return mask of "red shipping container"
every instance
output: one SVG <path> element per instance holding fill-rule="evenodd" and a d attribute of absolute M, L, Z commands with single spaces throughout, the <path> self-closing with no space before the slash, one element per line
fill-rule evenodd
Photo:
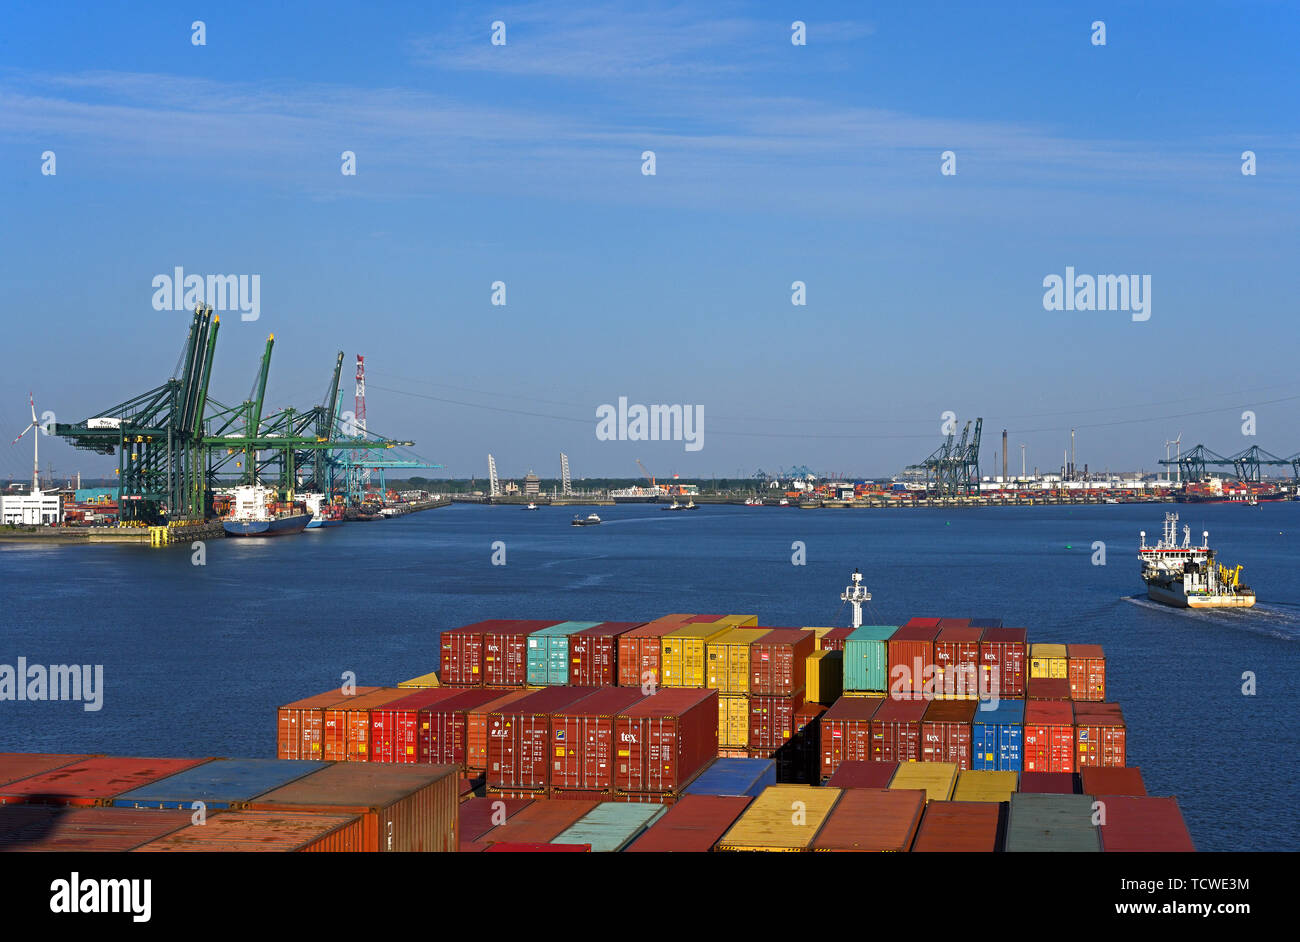
<path fill-rule="evenodd" d="M 476 842 L 490 830 L 505 823 L 515 814 L 528 806 L 532 801 L 525 799 L 474 798 L 461 804 L 459 810 L 459 842 L 462 847 L 466 844 Z"/>
<path fill-rule="evenodd" d="M 904 626 L 895 631 L 888 642 L 889 689 L 891 697 L 920 698 L 923 694 L 927 680 L 932 677 L 934 668 L 934 644 L 939 632 L 938 619 L 912 619 Z M 923 621 L 934 621 L 934 626 L 916 624 Z"/>
<path fill-rule="evenodd" d="M 375 692 L 379 687 L 357 687 L 353 695 L 344 695 L 338 688 L 279 707 L 277 714 L 277 759 L 318 759 L 322 758 L 323 740 L 324 708 L 345 702 L 352 697 Z"/>
<path fill-rule="evenodd" d="M 1068 664 L 1068 674 L 1072 699 L 1083 701 L 1104 701 L 1106 690 L 1106 673 L 1104 652 L 1101 646 L 1088 644 L 1072 644 L 1067 646 Z"/>
<path fill-rule="evenodd" d="M 930 703 L 922 719 L 922 750 L 921 761 L 957 763 L 959 770 L 969 770 L 972 766 L 972 723 L 978 704 L 973 700 L 937 700 Z"/>
<path fill-rule="evenodd" d="M 815 650 L 816 635 L 796 628 L 767 628 L 767 633 L 750 645 L 750 696 L 790 697 L 803 691 L 806 683 L 806 660 Z"/>
<path fill-rule="evenodd" d="M 1067 701 L 1026 700 L 1023 737 L 1023 772 L 1043 772 L 1072 773 L 1075 769 L 1075 739 L 1073 706 Z"/>
<path fill-rule="evenodd" d="M 407 688 L 380 688 L 367 694 L 355 696 L 348 700 L 323 709 L 322 753 L 318 758 L 328 761 L 367 761 L 369 749 L 370 709 L 410 695 L 413 691 Z"/>
<path fill-rule="evenodd" d="M 524 697 L 532 695 L 532 691 L 518 690 L 509 692 L 493 691 L 498 697 L 481 706 L 466 709 L 465 758 L 465 768 L 467 772 L 476 772 L 485 773 L 488 760 L 488 741 L 487 724 L 489 715 Z"/>
<path fill-rule="evenodd" d="M 409 695 L 398 699 L 370 711 L 370 761 L 394 763 L 416 763 L 418 759 L 418 735 L 420 710 L 429 705 L 458 696 L 462 690 L 440 687 L 430 689 L 408 690 Z"/>
<path fill-rule="evenodd" d="M 942 619 L 929 617 L 913 617 L 902 627 L 936 628 L 940 626 Z"/>
<path fill-rule="evenodd" d="M 1077 777 L 1074 773 L 1030 772 L 1021 772 L 1017 790 L 1023 793 L 1046 794 L 1078 794 Z"/>
<path fill-rule="evenodd" d="M 1102 767 L 1088 767 L 1080 770 L 1082 793 L 1093 796 L 1112 795 L 1135 797 L 1145 797 L 1147 793 L 1139 767 L 1108 768 Z"/>
<path fill-rule="evenodd" d="M 529 634 L 560 623 L 549 620 L 509 620 L 486 625 L 483 632 L 483 673 L 485 686 L 498 688 L 523 687 L 527 682 L 527 638 Z"/>
<path fill-rule="evenodd" d="M 934 647 L 937 687 L 946 697 L 959 696 L 965 698 L 976 699 L 978 695 L 978 671 L 980 642 L 984 629 L 954 622 L 969 622 L 965 620 L 942 619 Z"/>
<path fill-rule="evenodd" d="M 990 628 L 985 631 L 980 643 L 980 653 L 979 658 L 982 690 L 995 691 L 1002 698 L 1023 698 L 1025 694 L 1027 647 L 1027 628 Z"/>
<path fill-rule="evenodd" d="M 508 818 L 506 822 L 487 831 L 474 842 L 479 844 L 501 842 L 549 842 L 599 805 L 597 801 L 559 801 L 539 800 L 532 802 Z"/>
<path fill-rule="evenodd" d="M 676 614 L 662 617 L 618 636 L 618 686 L 642 687 L 643 683 L 658 685 L 660 676 L 661 637 L 686 623 L 693 616 Z"/>
<path fill-rule="evenodd" d="M 674 852 L 701 853 L 710 851 L 753 800 L 747 796 L 716 796 L 689 794 L 683 796 L 675 803 L 627 848 L 624 852 Z"/>
<path fill-rule="evenodd" d="M 899 790 L 854 788 L 842 793 L 808 847 L 815 852 L 906 852 L 911 848 L 926 806 L 926 792 L 918 789 Z"/>
<path fill-rule="evenodd" d="M 609 687 L 618 684 L 618 637 L 645 624 L 640 622 L 604 622 L 594 627 L 577 632 L 569 636 L 570 657 L 569 684 L 577 686 Z"/>
<path fill-rule="evenodd" d="M 0 787 L 0 805 L 20 804 L 24 803 L 84 807 L 95 806 L 124 793 L 210 761 L 206 758 L 181 759 L 92 756 L 87 759 L 27 777 Z"/>
<path fill-rule="evenodd" d="M 487 782 L 489 789 L 523 790 L 544 792 L 548 788 L 550 779 L 550 729 L 552 712 L 571 706 L 596 692 L 598 688 L 578 687 L 551 687 L 533 693 L 490 714 L 487 721 L 488 739 Z"/>
<path fill-rule="evenodd" d="M 553 790 L 582 790 L 584 794 L 611 792 L 613 788 L 613 766 L 615 755 L 615 719 L 617 715 L 645 698 L 638 688 L 613 687 L 601 689 L 571 706 L 557 710 L 551 715 L 550 748 L 552 760 L 550 784 Z"/>
<path fill-rule="evenodd" d="M 168 834 L 192 825 L 192 812 L 150 809 L 134 809 L 111 807 L 82 807 L 72 808 L 33 804 L 6 807 L 0 832 L 0 852 L 126 852 Z"/>
<path fill-rule="evenodd" d="M 454 696 L 436 701 L 420 710 L 416 732 L 417 762 L 428 764 L 449 764 L 465 768 L 467 763 L 468 732 L 468 715 L 471 710 L 495 703 L 502 699 L 500 691 L 481 688 L 472 690 L 457 690 Z M 483 739 L 486 748 L 486 735 Z"/>
<path fill-rule="evenodd" d="M 1070 682 L 1064 678 L 1030 678 L 1027 683 L 1027 700 L 1052 701 L 1069 701 L 1071 697 Z"/>
<path fill-rule="evenodd" d="M 1109 796 L 1104 801 L 1105 823 L 1099 828 L 1102 850 L 1106 852 L 1195 852 L 1195 848 L 1175 798 Z"/>
<path fill-rule="evenodd" d="M 820 641 L 820 649 L 832 651 L 843 651 L 845 642 L 854 629 L 845 627 L 837 627 L 823 635 Z"/>
<path fill-rule="evenodd" d="M 591 852 L 591 844 L 563 844 L 532 842 L 495 842 L 486 848 L 484 852 L 525 853 L 542 853 Z"/>
<path fill-rule="evenodd" d="M 1075 705 L 1075 733 L 1077 768 L 1092 767 L 1120 768 L 1126 766 L 1126 726 L 1119 703 L 1080 702 Z"/>
<path fill-rule="evenodd" d="M 0 753 L 0 786 L 4 784 L 91 758 L 89 754 L 64 754 L 18 753 Z"/>
<path fill-rule="evenodd" d="M 912 852 L 994 852 L 1001 849 L 999 835 L 1004 826 L 1001 802 L 931 801 L 927 803 L 924 816 L 912 848 Z"/>
<path fill-rule="evenodd" d="M 887 787 L 899 765 L 898 762 L 855 761 L 843 761 L 827 783 L 828 787 L 841 788 L 868 788 L 883 789 Z"/>
<path fill-rule="evenodd" d="M 921 724 L 930 701 L 920 700 L 898 700 L 886 698 L 873 716 L 871 722 L 871 752 L 868 758 L 874 761 L 921 761 Z"/>
<path fill-rule="evenodd" d="M 871 718 L 886 701 L 882 699 L 841 697 L 820 717 L 820 756 L 819 778 L 823 781 L 833 776 L 843 761 L 863 761 L 871 759 Z"/>
<path fill-rule="evenodd" d="M 438 672 L 439 679 L 442 683 L 469 686 L 481 686 L 483 682 L 483 636 L 482 625 L 491 623 L 479 622 L 472 625 L 443 630 L 440 636 L 440 660 Z"/>
<path fill-rule="evenodd" d="M 759 753 L 769 756 L 791 739 L 794 733 L 797 713 L 804 703 L 803 693 L 792 696 L 768 696 L 750 695 L 749 700 L 749 734 L 748 747 L 751 757 Z"/>
<path fill-rule="evenodd" d="M 622 792 L 676 793 L 686 786 L 716 755 L 718 747 L 718 694 L 716 690 L 700 690 L 684 688 L 661 688 L 653 695 L 630 707 L 616 718 L 616 747 L 615 788 Z"/>

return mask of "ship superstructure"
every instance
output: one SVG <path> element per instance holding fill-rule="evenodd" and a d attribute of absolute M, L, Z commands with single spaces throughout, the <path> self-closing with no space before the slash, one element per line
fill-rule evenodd
<path fill-rule="evenodd" d="M 1181 543 L 1178 537 L 1178 513 L 1166 513 L 1162 538 L 1153 546 L 1147 546 L 1145 530 L 1141 532 L 1140 560 L 1142 577 L 1147 586 L 1149 599 L 1176 607 L 1199 608 L 1252 607 L 1256 600 L 1254 591 L 1240 580 L 1241 567 L 1229 568 L 1218 563 L 1215 552 L 1208 544 L 1208 531 L 1203 531 L 1202 545 L 1192 546 L 1189 526 L 1184 526 Z"/>

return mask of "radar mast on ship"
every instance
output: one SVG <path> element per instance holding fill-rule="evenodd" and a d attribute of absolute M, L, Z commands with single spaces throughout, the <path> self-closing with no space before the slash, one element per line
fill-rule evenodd
<path fill-rule="evenodd" d="M 855 568 L 852 578 L 852 582 L 840 595 L 841 600 L 849 603 L 853 606 L 852 627 L 856 629 L 862 626 L 862 604 L 871 601 L 872 595 L 862 583 L 862 574 Z"/>

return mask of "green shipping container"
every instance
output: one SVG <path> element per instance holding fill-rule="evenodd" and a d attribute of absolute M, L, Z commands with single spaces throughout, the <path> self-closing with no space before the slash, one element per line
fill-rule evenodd
<path fill-rule="evenodd" d="M 1005 847 L 1006 852 L 1100 852 L 1099 828 L 1093 825 L 1092 796 L 1056 794 L 1015 793 L 1010 796 L 1010 806 Z"/>
<path fill-rule="evenodd" d="M 590 844 L 592 852 L 617 852 L 624 849 L 665 812 L 666 806 L 661 804 L 643 803 L 603 802 L 553 839 L 552 844 Z"/>
<path fill-rule="evenodd" d="M 529 635 L 527 639 L 527 683 L 534 686 L 547 685 L 567 685 L 569 680 L 569 635 L 579 631 L 598 626 L 599 622 L 579 621 L 568 621 L 539 630 Z"/>
<path fill-rule="evenodd" d="M 845 641 L 844 650 L 844 677 L 843 690 L 848 691 L 866 691 L 883 692 L 888 690 L 888 642 L 896 630 L 897 626 L 862 626 L 851 633 Z"/>

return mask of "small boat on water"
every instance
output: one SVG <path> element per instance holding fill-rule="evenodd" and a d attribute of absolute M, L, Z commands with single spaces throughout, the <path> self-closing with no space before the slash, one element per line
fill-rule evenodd
<path fill-rule="evenodd" d="M 523 509 L 530 510 L 537 510 L 539 506 L 535 503 L 531 502 Z"/>
<path fill-rule="evenodd" d="M 763 506 L 763 501 L 756 497 L 750 497 L 745 500 L 744 504 L 747 506 Z"/>
<path fill-rule="evenodd" d="M 680 509 L 687 510 L 695 510 L 699 508 L 694 504 L 693 500 L 689 500 L 687 504 Z"/>
<path fill-rule="evenodd" d="M 672 503 L 669 506 L 661 507 L 661 511 L 676 511 L 681 510 L 684 508 L 674 499 Z"/>
<path fill-rule="evenodd" d="M 575 515 L 571 523 L 572 526 L 587 526 L 596 525 L 601 523 L 601 519 L 596 513 L 591 513 L 584 518 L 580 515 Z"/>
<path fill-rule="evenodd" d="M 1147 586 L 1149 599 L 1171 606 L 1183 608 L 1251 608 L 1257 600 L 1254 591 L 1240 579 L 1241 567 L 1229 568 L 1217 563 L 1215 551 L 1208 546 L 1208 531 L 1204 531 L 1202 545 L 1191 545 L 1190 527 L 1184 525 L 1182 542 L 1178 540 L 1178 513 L 1166 513 L 1163 536 L 1154 546 L 1147 546 L 1145 530 L 1141 534 L 1139 553 L 1141 576 Z"/>

